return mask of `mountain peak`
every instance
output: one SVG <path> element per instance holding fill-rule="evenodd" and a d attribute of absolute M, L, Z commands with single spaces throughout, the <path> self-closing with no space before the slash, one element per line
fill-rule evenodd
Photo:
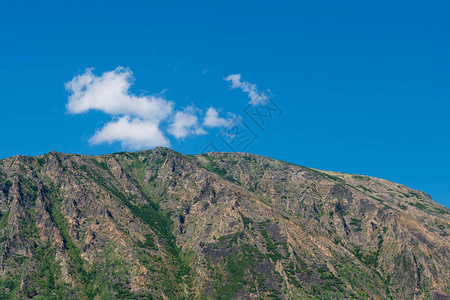
<path fill-rule="evenodd" d="M 271 297 L 283 299 L 318 297 L 324 299 L 339 298 L 444 298 L 449 296 L 449 258 L 450 210 L 432 200 L 428 194 L 391 182 L 373 177 L 318 170 L 250 154 L 214 152 L 187 157 L 168 148 L 159 147 L 152 150 L 89 156 L 53 152 L 37 157 L 9 158 L 0 160 L 0 264 L 0 294 L 13 298 L 33 297 L 122 298 L 264 298 Z"/>

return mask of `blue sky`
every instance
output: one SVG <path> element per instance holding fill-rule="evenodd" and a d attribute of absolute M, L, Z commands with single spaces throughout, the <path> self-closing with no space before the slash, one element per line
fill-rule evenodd
<path fill-rule="evenodd" d="M 102 154 L 163 143 L 182 153 L 193 154 L 200 152 L 212 142 L 218 150 L 231 151 L 222 138 L 232 136 L 223 125 L 241 119 L 237 124 L 252 134 L 247 143 L 233 148 L 320 169 L 376 176 L 423 190 L 439 203 L 450 206 L 450 29 L 449 2 L 379 1 L 375 4 L 365 4 L 360 1 L 312 1 L 308 3 L 300 1 L 59 1 L 25 2 L 4 2 L 0 11 L 0 125 L 3 129 L 0 158 L 16 155 L 37 155 L 52 151 L 88 154 Z M 146 104 L 159 103 L 171 109 L 165 116 L 141 117 L 146 110 L 135 107 L 95 106 L 104 94 L 94 92 L 107 86 L 106 74 L 113 76 L 127 75 L 121 82 L 130 86 L 117 95 L 117 101 L 135 101 Z M 268 99 L 264 104 L 276 104 L 277 109 L 261 128 L 247 114 L 257 107 L 250 103 L 248 90 Z M 107 143 L 121 138 L 115 127 L 93 140 L 94 136 L 109 124 L 118 124 L 120 120 L 133 129 L 132 143 Z M 75 93 L 65 84 L 90 73 L 93 81 Z M 205 126 L 205 114 L 211 106 L 217 113 L 215 126 Z M 67 108 L 71 95 L 78 106 L 72 112 Z M 241 74 L 239 81 L 234 82 L 223 79 L 232 74 Z M 160 139 L 148 134 L 147 128 L 155 129 Z M 88 106 L 80 107 L 80 101 L 92 101 Z M 142 143 L 133 143 L 137 137 Z"/>

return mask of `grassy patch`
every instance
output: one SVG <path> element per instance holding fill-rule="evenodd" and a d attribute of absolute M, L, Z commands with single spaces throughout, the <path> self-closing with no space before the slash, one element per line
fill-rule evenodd
<path fill-rule="evenodd" d="M 245 244 L 240 247 L 239 250 L 226 258 L 225 272 L 228 275 L 224 278 L 226 283 L 216 289 L 215 294 L 215 299 L 232 299 L 235 297 L 235 293 L 247 286 L 252 287 L 254 284 L 251 278 L 254 277 L 260 287 L 264 287 L 265 278 L 259 274 L 258 274 L 253 270 L 256 265 L 255 255 L 256 257 L 259 252 L 255 247 Z"/>
<path fill-rule="evenodd" d="M 358 175 L 352 175 L 352 178 L 363 181 L 370 181 L 370 177 Z"/>
<path fill-rule="evenodd" d="M 208 160 L 208 162 L 204 165 L 200 165 L 200 167 L 205 169 L 218 175 L 224 179 L 226 180 L 234 183 L 240 185 L 241 183 L 230 176 L 228 176 L 226 170 L 220 167 L 213 158 L 207 155 L 202 156 Z"/>
<path fill-rule="evenodd" d="M 351 218 L 351 220 L 350 225 L 354 226 L 354 230 L 357 231 L 355 232 L 362 231 L 361 224 L 361 220 L 355 218 Z"/>
<path fill-rule="evenodd" d="M 413 206 L 421 210 L 426 210 L 427 208 L 427 206 L 425 204 L 417 202 L 413 203 L 414 202 L 409 202 L 409 205 Z"/>

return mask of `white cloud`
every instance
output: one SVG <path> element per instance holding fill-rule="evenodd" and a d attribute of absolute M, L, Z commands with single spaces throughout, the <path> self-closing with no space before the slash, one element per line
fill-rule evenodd
<path fill-rule="evenodd" d="M 183 139 L 188 136 L 208 134 L 204 128 L 210 128 L 226 126 L 229 120 L 219 117 L 217 110 L 211 107 L 207 111 L 202 124 L 196 116 L 201 112 L 193 106 L 186 107 L 183 111 L 174 111 L 174 102 L 164 99 L 164 90 L 158 94 L 138 96 L 129 92 L 134 80 L 132 71 L 127 68 L 119 67 L 112 71 L 105 72 L 99 76 L 95 75 L 92 68 L 88 69 L 64 85 L 69 94 L 66 106 L 68 112 L 74 114 L 82 114 L 92 110 L 97 110 L 112 116 L 112 120 L 96 132 L 89 141 L 92 146 L 104 143 L 120 143 L 124 149 L 135 150 L 153 148 L 157 146 L 171 146 L 166 134 L 170 134 L 179 139 Z M 164 131 L 160 128 L 168 128 Z"/>
<path fill-rule="evenodd" d="M 178 111 L 175 115 L 172 123 L 169 125 L 168 132 L 174 136 L 178 139 L 182 139 L 190 135 L 202 135 L 207 133 L 203 128 L 199 126 L 199 122 L 196 113 L 196 109 L 190 106 L 183 111 Z"/>
<path fill-rule="evenodd" d="M 158 124 L 149 120 L 143 120 L 126 116 L 125 116 L 108 123 L 101 129 L 97 131 L 93 137 L 89 140 L 90 144 L 95 145 L 103 143 L 109 143 L 120 142 L 123 148 L 132 150 L 153 148 L 157 146 L 170 146 L 170 142 L 164 135 L 162 131 L 158 128 Z"/>
<path fill-rule="evenodd" d="M 219 117 L 219 113 L 218 112 L 215 108 L 211 107 L 207 110 L 203 123 L 204 126 L 212 128 L 217 127 L 223 127 L 228 125 L 231 120 Z"/>
<path fill-rule="evenodd" d="M 92 73 L 92 69 L 87 69 L 85 73 L 77 76 L 65 84 L 66 90 L 70 93 L 68 102 L 66 107 L 69 112 L 74 114 L 78 114 L 86 112 L 90 110 L 98 110 L 111 115 L 126 115 L 133 116 L 148 120 L 160 121 L 168 117 L 172 112 L 174 103 L 157 96 L 137 96 L 130 93 L 129 90 L 133 81 L 133 74 L 131 70 L 122 67 L 118 67 L 113 71 L 105 72 L 100 76 L 96 76 Z"/>
<path fill-rule="evenodd" d="M 90 144 L 95 145 L 103 143 L 121 142 L 123 148 L 134 150 L 170 145 L 169 141 L 159 127 L 160 123 L 168 118 L 173 112 L 174 102 L 165 100 L 162 96 L 164 91 L 159 94 L 136 96 L 129 91 L 134 79 L 132 71 L 126 68 L 119 67 L 112 71 L 106 72 L 99 76 L 94 75 L 92 69 L 88 69 L 65 84 L 65 88 L 69 93 L 68 102 L 66 106 L 69 113 L 80 114 L 92 110 L 98 110 L 118 118 L 106 124 L 102 129 L 98 130 L 90 140 Z"/>
<path fill-rule="evenodd" d="M 248 95 L 251 100 L 250 99 L 250 104 L 255 105 L 262 103 L 264 104 L 268 99 L 268 96 L 263 92 L 259 93 L 256 84 L 253 84 L 246 81 L 241 81 L 241 74 L 231 74 L 225 78 L 225 80 L 231 83 L 231 88 L 233 89 L 240 88 L 243 92 L 248 93 Z"/>

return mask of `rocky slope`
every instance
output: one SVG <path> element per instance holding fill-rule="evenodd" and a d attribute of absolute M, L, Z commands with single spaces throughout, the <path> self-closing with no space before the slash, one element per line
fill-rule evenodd
<path fill-rule="evenodd" d="M 450 210 L 436 203 L 426 194 L 395 183 L 371 177 L 315 170 L 259 156 L 239 153 L 210 153 L 187 157 L 164 147 L 149 151 L 93 156 L 52 153 L 37 157 L 18 156 L 0 160 L 0 298 L 48 298 L 100 299 L 122 298 L 145 299 L 228 299 L 233 298 L 256 299 L 341 299 L 345 298 L 370 299 L 450 299 Z"/>

